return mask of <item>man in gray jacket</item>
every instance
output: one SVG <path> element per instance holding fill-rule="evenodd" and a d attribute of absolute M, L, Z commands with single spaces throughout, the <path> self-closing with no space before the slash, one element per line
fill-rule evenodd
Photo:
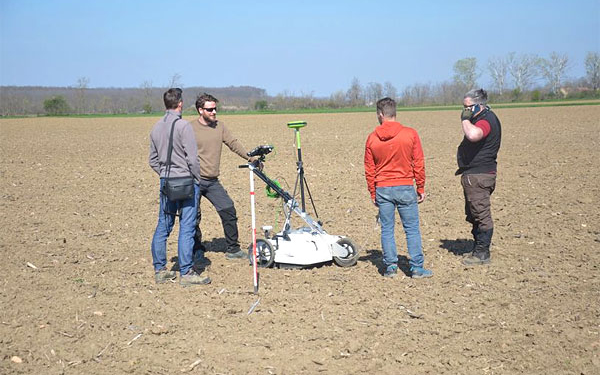
<path fill-rule="evenodd" d="M 160 207 L 158 215 L 158 221 L 153 238 L 151 248 L 156 283 L 163 283 L 176 278 L 176 272 L 167 270 L 167 251 L 166 247 L 167 239 L 173 228 L 176 216 L 180 217 L 180 226 L 178 242 L 178 259 L 180 271 L 180 284 L 185 286 L 189 285 L 210 283 L 210 278 L 199 275 L 192 267 L 196 217 L 199 193 L 200 167 L 197 155 L 197 147 L 194 133 L 190 124 L 181 118 L 183 105 L 182 90 L 178 88 L 172 88 L 164 93 L 163 98 L 167 112 L 154 126 L 150 134 L 150 142 L 149 165 L 160 177 Z M 172 151 L 170 159 L 170 166 L 169 177 L 184 177 L 192 175 L 194 179 L 194 197 L 179 201 L 171 201 L 163 192 L 167 168 L 170 134 L 173 127 Z"/>

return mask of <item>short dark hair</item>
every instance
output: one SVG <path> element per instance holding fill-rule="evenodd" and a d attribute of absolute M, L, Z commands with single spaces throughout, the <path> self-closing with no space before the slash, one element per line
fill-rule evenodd
<path fill-rule="evenodd" d="M 483 89 L 481 88 L 479 89 L 473 89 L 468 92 L 464 95 L 464 98 L 470 98 L 473 102 L 475 104 L 483 105 L 487 104 L 488 98 L 487 92 Z"/>
<path fill-rule="evenodd" d="M 183 99 L 182 98 L 182 89 L 178 88 L 170 88 L 170 89 L 166 91 L 163 95 L 163 99 L 166 109 L 176 109 L 179 104 Z"/>
<path fill-rule="evenodd" d="M 377 107 L 377 114 L 381 114 L 385 117 L 389 118 L 397 116 L 396 115 L 396 102 L 392 98 L 386 97 L 379 100 L 376 105 Z"/>
<path fill-rule="evenodd" d="M 200 108 L 204 108 L 203 107 L 206 102 L 212 102 L 219 103 L 218 99 L 211 95 L 207 93 L 204 93 L 200 95 L 199 94 L 196 100 L 195 106 L 198 112 Z"/>

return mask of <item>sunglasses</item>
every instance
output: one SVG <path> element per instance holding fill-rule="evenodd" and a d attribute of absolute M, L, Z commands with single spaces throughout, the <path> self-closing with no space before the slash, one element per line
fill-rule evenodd
<path fill-rule="evenodd" d="M 215 107 L 211 108 L 201 108 L 205 111 L 212 112 L 216 112 L 217 110 L 217 108 Z"/>

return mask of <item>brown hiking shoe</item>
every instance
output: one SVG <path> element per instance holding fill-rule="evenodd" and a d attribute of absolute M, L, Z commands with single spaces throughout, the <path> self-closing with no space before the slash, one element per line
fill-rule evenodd
<path fill-rule="evenodd" d="M 165 268 L 162 269 L 157 271 L 155 271 L 155 281 L 157 284 L 161 284 L 166 282 L 169 281 L 175 280 L 177 276 L 175 271 L 169 271 Z"/>
<path fill-rule="evenodd" d="M 180 279 L 180 285 L 184 286 L 197 285 L 203 285 L 210 284 L 212 280 L 208 277 L 202 276 L 195 271 L 194 269 L 190 269 L 186 274 L 181 276 Z"/>

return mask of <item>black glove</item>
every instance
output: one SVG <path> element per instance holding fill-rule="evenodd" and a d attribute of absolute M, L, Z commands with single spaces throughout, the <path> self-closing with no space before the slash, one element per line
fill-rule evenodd
<path fill-rule="evenodd" d="M 464 108 L 461 113 L 461 121 L 468 120 L 470 121 L 473 116 L 473 113 L 471 107 L 466 107 L 468 108 Z"/>

